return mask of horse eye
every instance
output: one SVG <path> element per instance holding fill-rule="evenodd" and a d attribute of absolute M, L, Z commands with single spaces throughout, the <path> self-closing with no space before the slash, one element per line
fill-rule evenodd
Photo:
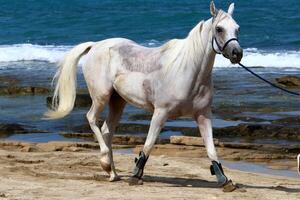
<path fill-rule="evenodd" d="M 216 32 L 218 33 L 222 33 L 223 31 L 224 30 L 220 27 L 216 27 Z"/>

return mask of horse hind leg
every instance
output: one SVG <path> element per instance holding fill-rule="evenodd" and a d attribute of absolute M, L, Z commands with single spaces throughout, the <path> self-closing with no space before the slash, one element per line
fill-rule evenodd
<path fill-rule="evenodd" d="M 109 149 L 108 155 L 109 157 L 110 162 L 110 166 L 102 165 L 106 163 L 101 163 L 102 167 L 108 172 L 110 176 L 109 181 L 115 181 L 120 180 L 120 179 L 116 172 L 113 159 L 112 146 L 112 141 L 114 132 L 123 112 L 123 110 L 127 102 L 114 91 L 110 99 L 109 104 L 109 113 L 107 118 L 103 124 L 101 128 L 101 132 L 104 138 L 104 140 Z"/>
<path fill-rule="evenodd" d="M 100 116 L 100 114 L 103 110 L 111 95 L 107 96 L 105 95 L 101 95 L 96 98 L 92 96 L 92 105 L 88 113 L 87 114 L 87 119 L 92 130 L 96 136 L 97 139 L 100 147 L 100 154 L 101 158 L 100 159 L 100 163 L 102 167 L 106 172 L 110 173 L 111 169 L 111 161 L 109 156 L 109 152 L 111 151 L 110 147 L 107 144 L 106 140 L 104 136 L 97 125 L 98 120 Z"/>

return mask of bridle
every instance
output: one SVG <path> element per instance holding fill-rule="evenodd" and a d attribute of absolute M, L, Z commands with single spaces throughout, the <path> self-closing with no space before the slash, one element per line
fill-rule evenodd
<path fill-rule="evenodd" d="M 251 73 L 253 75 L 265 82 L 272 86 L 285 92 L 293 95 L 300 96 L 300 93 L 294 92 L 279 86 L 262 77 L 244 65 L 240 63 L 238 63 L 239 65 L 247 71 Z M 238 39 L 236 38 L 232 38 L 225 42 L 225 45 L 224 43 L 223 47 L 219 44 L 215 36 L 213 36 L 212 39 L 212 45 L 213 51 L 217 54 L 223 54 L 223 56 L 227 58 L 226 54 L 223 53 L 223 52 L 226 48 L 230 42 L 234 41 L 238 41 Z M 214 43 L 213 45 L 214 40 L 216 42 L 219 52 L 214 48 Z"/>
<path fill-rule="evenodd" d="M 225 42 L 225 45 L 224 43 L 223 47 L 219 44 L 215 36 L 213 36 L 212 40 L 212 45 L 213 51 L 217 54 L 222 54 L 226 57 L 223 52 L 226 48 L 230 42 L 235 41 L 239 42 L 238 41 L 238 39 L 236 38 L 232 38 Z M 214 44 L 213 43 L 215 41 L 217 45 L 219 51 L 218 51 L 214 48 Z"/>

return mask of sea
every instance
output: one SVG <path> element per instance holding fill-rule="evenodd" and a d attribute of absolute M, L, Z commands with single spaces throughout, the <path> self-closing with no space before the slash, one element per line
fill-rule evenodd
<path fill-rule="evenodd" d="M 0 0 L 0 76 L 6 76 L 15 77 L 20 81 L 19 85 L 42 86 L 50 87 L 52 78 L 56 70 L 57 63 L 64 55 L 68 51 L 77 44 L 89 41 L 98 41 L 109 38 L 118 37 L 128 38 L 148 47 L 156 47 L 174 38 L 184 38 L 199 21 L 210 19 L 209 0 L 183 0 L 179 1 L 169 0 L 56 0 Z M 300 0 L 290 0 L 286 1 L 278 0 L 235 0 L 234 18 L 240 26 L 239 41 L 244 50 L 243 63 L 262 76 L 272 81 L 276 78 L 286 75 L 300 75 Z M 271 120 L 300 115 L 300 99 L 284 93 L 269 86 L 252 76 L 242 69 L 218 55 L 216 59 L 213 75 L 215 82 L 215 96 L 213 105 L 215 109 L 213 127 L 225 127 L 239 124 L 246 117 L 260 118 L 260 122 L 267 123 Z M 88 108 L 76 109 L 66 118 L 54 121 L 46 121 L 41 119 L 47 108 L 45 96 L 41 95 L 34 96 L 0 96 L 0 123 L 18 123 L 40 130 L 47 131 L 47 133 L 35 133 L 24 135 L 12 135 L 9 139 L 43 142 L 54 140 L 69 140 L 59 135 L 60 131 L 69 131 L 73 126 L 86 123 L 85 114 Z M 130 115 L 148 113 L 129 105 L 126 109 L 121 122 L 126 123 L 135 122 L 149 124 L 147 119 L 131 120 Z M 228 118 L 217 111 L 221 106 L 234 108 L 243 107 L 244 111 Z M 177 121 L 168 121 L 169 125 L 195 127 L 197 126 L 191 119 Z M 226 11 L 232 1 L 222 0 L 216 0 L 215 3 L 218 8 Z M 86 87 L 79 67 L 78 74 L 78 88 Z M 241 117 L 234 121 L 234 117 Z M 171 135 L 180 133 L 167 133 Z"/>

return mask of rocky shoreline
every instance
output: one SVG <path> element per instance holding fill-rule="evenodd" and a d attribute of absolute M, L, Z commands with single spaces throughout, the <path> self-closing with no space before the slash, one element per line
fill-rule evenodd
<path fill-rule="evenodd" d="M 294 160 L 300 151 L 300 116 L 292 116 L 275 119 L 270 119 L 266 120 L 258 117 L 246 117 L 239 114 L 245 111 L 258 111 L 257 107 L 251 105 L 247 107 L 240 106 L 236 109 L 226 104 L 214 105 L 213 109 L 217 116 L 221 116 L 224 120 L 235 121 L 240 121 L 239 125 L 220 127 L 215 127 L 213 131 L 216 143 L 220 156 L 225 159 L 237 161 L 240 160 L 269 163 L 273 160 L 288 160 L 285 169 L 295 169 L 294 164 Z M 120 123 L 116 131 L 116 135 L 114 138 L 114 144 L 120 146 L 124 145 L 128 148 L 140 149 L 145 140 L 145 136 L 149 127 L 147 123 L 136 123 L 140 120 L 148 121 L 152 118 L 150 113 L 135 113 L 128 116 L 130 123 Z M 0 96 L 13 96 L 20 99 L 24 95 L 42 95 L 45 99 L 47 105 L 50 106 L 52 97 L 49 95 L 51 90 L 47 87 L 37 86 L 27 86 L 21 85 L 19 80 L 11 76 L 0 76 Z M 205 157 L 206 154 L 200 137 L 192 137 L 188 143 L 175 143 L 167 137 L 161 137 L 157 142 L 158 145 L 155 147 L 154 154 L 160 154 L 160 152 L 171 152 L 167 155 L 173 155 L 173 153 L 182 148 L 195 153 L 190 153 L 192 155 Z M 80 125 L 76 125 L 67 132 L 58 133 L 65 138 L 71 138 L 80 139 L 87 142 L 83 148 L 98 148 L 94 141 L 94 137 L 87 122 L 84 122 Z M 0 138 L 6 138 L 13 134 L 50 133 L 48 130 L 40 130 L 35 127 L 17 123 L 6 123 L 2 122 L 0 125 Z M 195 127 L 183 127 L 166 125 L 161 132 L 175 132 L 179 133 L 183 136 L 199 136 L 199 130 Z M 77 95 L 75 106 L 77 108 L 87 108 L 91 105 L 91 100 L 85 89 L 81 89 Z M 286 76 L 275 79 L 278 83 L 287 87 L 295 88 L 299 88 L 300 77 Z M 37 146 L 32 144 L 23 146 L 23 150 L 32 151 L 38 151 L 42 145 Z M 73 144 L 70 146 L 57 148 L 61 150 L 67 148 L 84 150 Z M 270 109 L 263 112 L 275 112 L 279 110 L 269 108 Z M 199 145 L 194 145 L 197 140 Z M 100 125 L 104 121 L 99 121 Z M 54 143 L 50 142 L 50 146 Z M 140 134 L 137 137 L 136 133 Z M 277 142 L 282 140 L 284 142 Z"/>

